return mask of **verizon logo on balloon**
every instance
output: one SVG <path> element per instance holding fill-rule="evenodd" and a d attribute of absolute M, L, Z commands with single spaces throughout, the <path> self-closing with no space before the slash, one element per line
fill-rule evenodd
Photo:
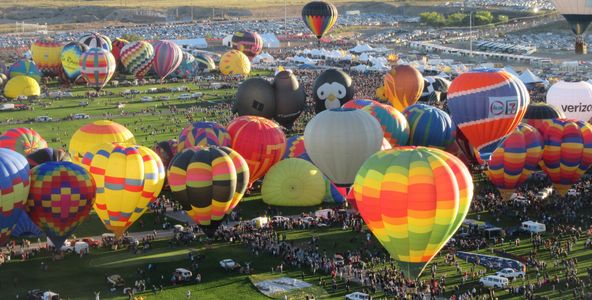
<path fill-rule="evenodd" d="M 592 105 L 585 105 L 581 103 L 578 105 L 561 105 L 561 109 L 565 112 L 592 112 Z"/>
<path fill-rule="evenodd" d="M 489 97 L 489 117 L 512 115 L 516 114 L 518 106 L 518 100 L 514 97 Z"/>
<path fill-rule="evenodd" d="M 592 116 L 592 84 L 583 81 L 577 82 L 570 82 L 560 81 L 552 86 L 547 93 L 547 103 L 556 107 L 564 113 L 566 118 L 584 121 L 588 121 Z"/>

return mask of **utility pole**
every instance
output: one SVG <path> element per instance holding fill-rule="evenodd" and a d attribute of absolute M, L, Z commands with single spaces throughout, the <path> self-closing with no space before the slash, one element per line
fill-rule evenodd
<path fill-rule="evenodd" d="M 287 0 L 284 0 L 284 29 L 287 33 Z"/>
<path fill-rule="evenodd" d="M 472 11 L 470 11 L 470 55 L 472 58 L 473 54 L 473 34 L 472 25 L 473 27 Z"/>

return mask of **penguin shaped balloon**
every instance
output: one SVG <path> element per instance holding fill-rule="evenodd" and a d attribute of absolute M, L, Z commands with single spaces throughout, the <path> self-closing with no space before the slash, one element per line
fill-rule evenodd
<path fill-rule="evenodd" d="M 340 70 L 334 69 L 328 69 L 319 75 L 316 79 L 313 86 L 313 97 L 315 101 L 315 110 L 317 114 L 328 109 L 339 108 L 344 104 L 353 99 L 354 93 L 354 89 L 351 77 L 346 73 Z"/>

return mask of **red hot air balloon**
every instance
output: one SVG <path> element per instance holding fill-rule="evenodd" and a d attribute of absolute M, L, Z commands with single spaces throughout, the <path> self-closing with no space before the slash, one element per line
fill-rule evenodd
<path fill-rule="evenodd" d="M 264 176 L 267 171 L 276 163 L 281 160 L 285 150 L 286 144 L 286 137 L 278 124 L 272 121 L 262 117 L 250 116 L 242 116 L 233 120 L 227 127 L 232 139 L 232 144 L 231 148 L 238 152 L 246 161 L 250 171 L 250 176 L 249 187 L 254 182 Z"/>
<path fill-rule="evenodd" d="M 177 69 L 181 63 L 183 58 L 183 54 L 181 48 L 173 42 L 166 40 L 158 41 L 154 46 L 154 57 L 153 66 L 156 73 L 158 77 L 162 80 Z"/>

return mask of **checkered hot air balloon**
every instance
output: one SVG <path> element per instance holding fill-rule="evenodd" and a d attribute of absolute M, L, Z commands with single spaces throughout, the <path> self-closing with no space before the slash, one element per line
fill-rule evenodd
<path fill-rule="evenodd" d="M 83 158 L 85 154 L 98 144 L 115 142 L 122 143 L 129 143 L 133 144 L 136 142 L 134 136 L 127 128 L 120 124 L 109 120 L 100 120 L 85 125 L 78 129 L 71 137 L 69 145 L 69 152 L 72 157 L 73 161 L 78 163 Z"/>
<path fill-rule="evenodd" d="M 539 132 L 532 126 L 525 124 L 520 124 L 512 133 L 508 135 L 502 144 L 493 152 L 489 161 L 486 173 L 492 183 L 499 191 L 503 200 L 509 200 L 515 189 L 527 180 L 531 174 L 537 170 L 543 154 L 543 147 L 544 143 L 543 138 Z"/>
<path fill-rule="evenodd" d="M 249 179 L 249 172 L 247 164 L 237 152 L 227 147 L 208 146 L 210 147 L 198 147 L 190 148 L 176 155 L 169 167 L 168 174 L 168 179 L 174 198 L 179 201 L 188 214 L 202 229 L 208 237 L 212 237 L 218 227 L 223 221 L 225 216 L 238 204 L 246 190 Z"/>
<path fill-rule="evenodd" d="M 178 138 L 177 148 L 177 152 L 181 152 L 182 150 L 196 146 L 224 146 L 228 147 L 231 146 L 231 138 L 229 132 L 222 126 L 215 122 L 203 121 L 195 122 L 183 129 Z"/>
<path fill-rule="evenodd" d="M 472 72 L 464 73 L 454 79 L 448 91 L 448 106 L 451 118 L 470 144 L 479 151 L 482 160 L 488 160 L 490 155 L 501 143 L 504 137 L 513 131 L 521 121 L 525 113 L 530 100 L 527 89 L 520 79 L 503 70 L 476 70 Z"/>
<path fill-rule="evenodd" d="M 29 192 L 30 186 L 29 166 L 24 156 L 10 149 L 0 148 L 0 245 L 4 245 L 7 239 L 18 220 L 19 216 L 23 213 Z"/>
<path fill-rule="evenodd" d="M 83 53 L 80 59 L 80 71 L 88 86 L 93 88 L 97 91 L 101 90 L 111 78 L 115 72 L 116 64 L 114 57 L 109 51 L 99 48 L 92 48 Z"/>
<path fill-rule="evenodd" d="M 153 45 L 145 41 L 138 41 L 126 44 L 120 51 L 121 61 L 126 70 L 132 74 L 138 79 L 142 79 L 147 74 L 151 67 L 153 63 L 154 55 L 154 50 Z"/>
<path fill-rule="evenodd" d="M 39 149 L 45 148 L 49 147 L 47 143 L 35 130 L 28 128 L 12 128 L 4 132 L 0 137 L 0 148 L 7 148 L 15 151 L 23 155 L 27 155 Z"/>
<path fill-rule="evenodd" d="M 182 50 L 178 45 L 171 41 L 165 40 L 156 42 L 154 46 L 154 60 L 153 64 L 154 70 L 158 77 L 162 80 L 172 73 L 178 68 L 181 63 L 183 58 L 183 54 Z"/>
<path fill-rule="evenodd" d="M 554 119 L 544 132 L 544 147 L 541 167 L 548 176 L 556 189 L 561 195 L 565 195 L 571 186 L 579 181 L 584 173 L 588 171 L 592 165 L 592 125 L 583 121 L 564 119 Z"/>
<path fill-rule="evenodd" d="M 460 160 L 445 151 L 433 148 L 419 147 L 400 147 L 390 150 L 380 151 L 373 155 L 365 162 L 357 173 L 353 189 L 358 210 L 370 230 L 397 263 L 407 278 L 414 279 L 419 276 L 425 267 L 447 242 L 461 225 L 468 211 L 473 193 L 473 182 L 468 170 Z"/>
<path fill-rule="evenodd" d="M 447 113 L 435 107 L 422 104 L 415 104 L 406 108 L 403 112 L 408 121 L 410 128 L 410 132 L 409 145 L 433 147 L 444 149 L 448 148 L 454 140 L 453 133 L 452 121 Z"/>
<path fill-rule="evenodd" d="M 48 162 L 32 169 L 31 175 L 31 187 L 27 205 L 27 209 L 31 219 L 49 238 L 58 250 L 65 241 L 89 214 L 95 198 L 96 190 L 95 182 L 88 172 L 82 167 L 70 162 Z"/>
<path fill-rule="evenodd" d="M 286 146 L 286 138 L 280 126 L 275 122 L 262 117 L 250 116 L 242 116 L 233 120 L 227 127 L 229 133 L 232 141 L 231 148 L 239 153 L 245 160 L 249 167 L 250 175 L 249 186 L 251 186 L 255 181 L 264 176 L 267 171 L 276 163 L 281 160 Z"/>
<path fill-rule="evenodd" d="M 82 161 L 83 167 L 88 170 L 94 179 L 97 187 L 96 199 L 94 207 L 96 213 L 107 229 L 120 236 L 147 210 L 149 204 L 154 201 L 162 189 L 165 177 L 165 169 L 158 155 L 146 147 L 123 143 L 100 144 L 87 152 Z"/>

